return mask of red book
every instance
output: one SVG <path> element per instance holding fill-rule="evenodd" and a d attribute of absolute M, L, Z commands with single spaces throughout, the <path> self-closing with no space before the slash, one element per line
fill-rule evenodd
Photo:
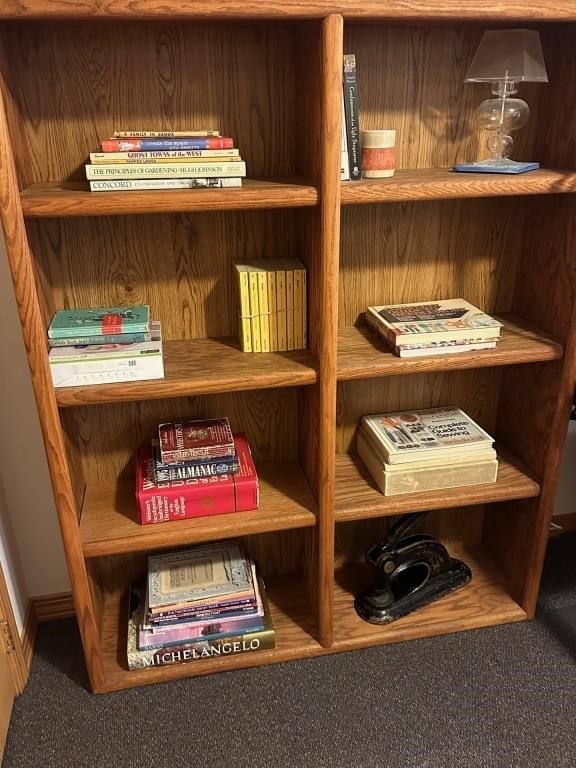
<path fill-rule="evenodd" d="M 179 138 L 129 138 L 102 140 L 101 145 L 103 152 L 140 151 L 186 150 L 227 149 L 233 149 L 233 139 L 229 137 L 201 137 Z"/>
<path fill-rule="evenodd" d="M 160 424 L 158 428 L 159 444 L 162 462 L 166 464 L 201 459 L 212 459 L 235 455 L 235 449 L 233 437 L 228 418 L 220 418 Z"/>
<path fill-rule="evenodd" d="M 234 443 L 239 460 L 240 470 L 234 474 L 167 482 L 158 484 L 154 483 L 154 463 L 151 445 L 143 445 L 138 452 L 136 474 L 136 491 L 140 520 L 143 525 L 190 518 L 246 511 L 258 509 L 259 503 L 259 485 L 256 470 L 248 443 L 244 435 L 234 435 Z"/>

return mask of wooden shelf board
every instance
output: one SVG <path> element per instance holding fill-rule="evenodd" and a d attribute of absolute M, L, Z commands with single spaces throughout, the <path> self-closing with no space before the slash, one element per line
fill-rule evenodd
<path fill-rule="evenodd" d="M 336 652 L 489 626 L 526 619 L 526 613 L 511 598 L 496 568 L 484 554 L 451 547 L 451 554 L 464 560 L 470 566 L 473 575 L 470 584 L 449 596 L 385 627 L 374 626 L 361 620 L 353 609 L 353 596 L 371 577 L 364 564 L 351 565 L 336 573 L 335 596 L 335 640 L 331 648 L 324 648 L 315 640 L 312 611 L 304 598 L 305 587 L 297 581 L 286 580 L 281 584 L 268 584 L 267 590 L 276 634 L 276 646 L 273 650 L 242 654 L 144 670 L 128 670 L 126 662 L 126 634 L 127 612 L 125 594 L 111 593 L 103 613 L 102 652 L 106 679 L 105 686 L 98 692 L 103 692 L 183 678 L 328 654 Z"/>
<path fill-rule="evenodd" d="M 366 565 L 360 563 L 348 566 L 336 572 L 335 581 L 334 625 L 334 646 L 336 650 L 346 650 L 366 646 L 403 641 L 523 620 L 527 618 L 525 611 L 512 599 L 496 567 L 482 552 L 450 546 L 450 554 L 466 562 L 472 570 L 472 581 L 454 593 L 385 626 L 373 625 L 363 620 L 356 614 L 353 604 L 355 594 L 370 585 L 372 575 Z"/>
<path fill-rule="evenodd" d="M 303 179 L 245 179 L 242 188 L 214 189 L 167 190 L 113 192 L 90 192 L 88 182 L 58 182 L 36 183 L 23 190 L 20 195 L 24 217 L 55 217 L 98 216 L 218 210 L 237 210 L 315 206 L 318 201 L 318 190 Z"/>
<path fill-rule="evenodd" d="M 60 407 L 174 397 L 278 387 L 309 385 L 317 382 L 317 364 L 309 350 L 287 352 L 258 354 L 242 352 L 236 337 L 224 338 L 166 341 L 163 346 L 165 379 L 59 388 L 55 390 L 57 403 Z"/>
<path fill-rule="evenodd" d="M 100 483 L 87 486 L 84 501 L 80 526 L 80 534 L 85 557 L 150 550 L 265 532 L 315 526 L 316 522 L 316 503 L 303 473 L 297 462 L 269 462 L 257 466 L 260 485 L 260 510 L 196 518 L 187 520 L 146 525 L 138 523 L 134 486 L 132 482 Z"/>
<path fill-rule="evenodd" d="M 282 585 L 267 584 L 267 592 L 275 631 L 276 645 L 275 649 L 250 652 L 181 664 L 128 671 L 126 659 L 126 635 L 127 615 L 126 594 L 110 593 L 103 612 L 102 637 L 102 653 L 106 679 L 105 687 L 97 692 L 104 692 L 187 677 L 275 663 L 317 655 L 325 651 L 314 637 L 314 624 L 312 612 L 307 603 L 304 585 L 294 580 L 285 580 Z"/>
<path fill-rule="evenodd" d="M 495 349 L 418 358 L 401 358 L 395 355 L 378 334 L 365 325 L 340 329 L 338 335 L 338 352 L 337 375 L 339 380 L 364 379 L 372 377 L 432 372 L 459 369 L 466 369 L 541 362 L 562 359 L 563 347 L 558 341 L 514 315 L 506 314 L 495 317 L 504 324 L 500 338 Z"/>
<path fill-rule="evenodd" d="M 501 446 L 497 446 L 499 462 L 498 477 L 495 483 L 476 485 L 432 491 L 418 492 L 394 496 L 384 496 L 376 484 L 358 455 L 338 454 L 336 459 L 335 514 L 336 522 L 342 522 L 384 516 L 401 515 L 411 512 L 467 506 L 533 497 L 540 495 L 540 485 L 536 478 L 514 457 Z"/>
<path fill-rule="evenodd" d="M 525 174 L 515 175 L 480 173 L 460 173 L 444 168 L 425 168 L 414 170 L 397 170 L 393 177 L 382 179 L 366 179 L 356 182 L 346 182 L 342 183 L 341 198 L 342 204 L 363 204 L 383 202 L 399 202 L 467 198 L 564 193 L 576 192 L 576 171 L 539 169 Z"/>
<path fill-rule="evenodd" d="M 170 19 L 226 19 L 251 18 L 300 19 L 321 18 L 331 14 L 342 14 L 346 19 L 396 21 L 448 21 L 453 19 L 479 22 L 528 21 L 575 21 L 573 0 L 555 0 L 542 6 L 523 0 L 517 0 L 504 6 L 501 0 L 484 0 L 470 5 L 442 0 L 390 0 L 384 4 L 376 0 L 306 0 L 246 0 L 241 7 L 233 0 L 221 0 L 216 7 L 211 0 L 181 0 L 170 8 Z M 167 8 L 165 4 L 156 0 L 105 0 L 72 3 L 68 0 L 14 0 L 3 4 L 0 10 L 0 19 L 38 19 L 45 20 L 78 19 L 104 19 L 109 20 L 166 18 Z"/>

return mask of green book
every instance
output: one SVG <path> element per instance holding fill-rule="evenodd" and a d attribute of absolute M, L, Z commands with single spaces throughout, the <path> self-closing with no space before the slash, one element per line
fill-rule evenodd
<path fill-rule="evenodd" d="M 61 310 L 55 313 L 48 330 L 48 338 L 58 338 L 96 336 L 106 336 L 120 334 L 149 332 L 150 328 L 149 306 L 145 305 L 137 306 L 109 307 L 87 309 L 79 309 Z"/>

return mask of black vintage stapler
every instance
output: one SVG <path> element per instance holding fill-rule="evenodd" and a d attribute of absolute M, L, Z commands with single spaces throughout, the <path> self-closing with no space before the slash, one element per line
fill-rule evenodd
<path fill-rule="evenodd" d="M 428 513 L 414 513 L 404 517 L 392 527 L 384 540 L 371 547 L 366 555 L 366 559 L 376 570 L 374 586 L 356 596 L 355 609 L 361 618 L 373 624 L 386 624 L 410 613 L 418 608 L 438 599 L 468 583 L 471 578 L 471 571 L 465 563 L 451 557 L 446 549 L 435 537 L 425 534 L 406 535 L 410 528 Z"/>

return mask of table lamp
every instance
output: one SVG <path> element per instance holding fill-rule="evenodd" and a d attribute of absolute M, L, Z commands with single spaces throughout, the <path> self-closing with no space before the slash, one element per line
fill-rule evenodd
<path fill-rule="evenodd" d="M 464 83 L 490 82 L 494 97 L 483 101 L 475 111 L 479 127 L 491 133 L 486 145 L 491 157 L 481 161 L 454 165 L 454 170 L 468 172 L 520 173 L 538 168 L 539 162 L 516 162 L 508 158 L 513 142 L 511 132 L 524 126 L 529 118 L 530 111 L 527 103 L 521 99 L 512 97 L 516 94 L 519 82 L 548 82 L 547 74 L 538 31 L 525 29 L 510 29 L 485 32 L 472 62 L 467 72 Z"/>

